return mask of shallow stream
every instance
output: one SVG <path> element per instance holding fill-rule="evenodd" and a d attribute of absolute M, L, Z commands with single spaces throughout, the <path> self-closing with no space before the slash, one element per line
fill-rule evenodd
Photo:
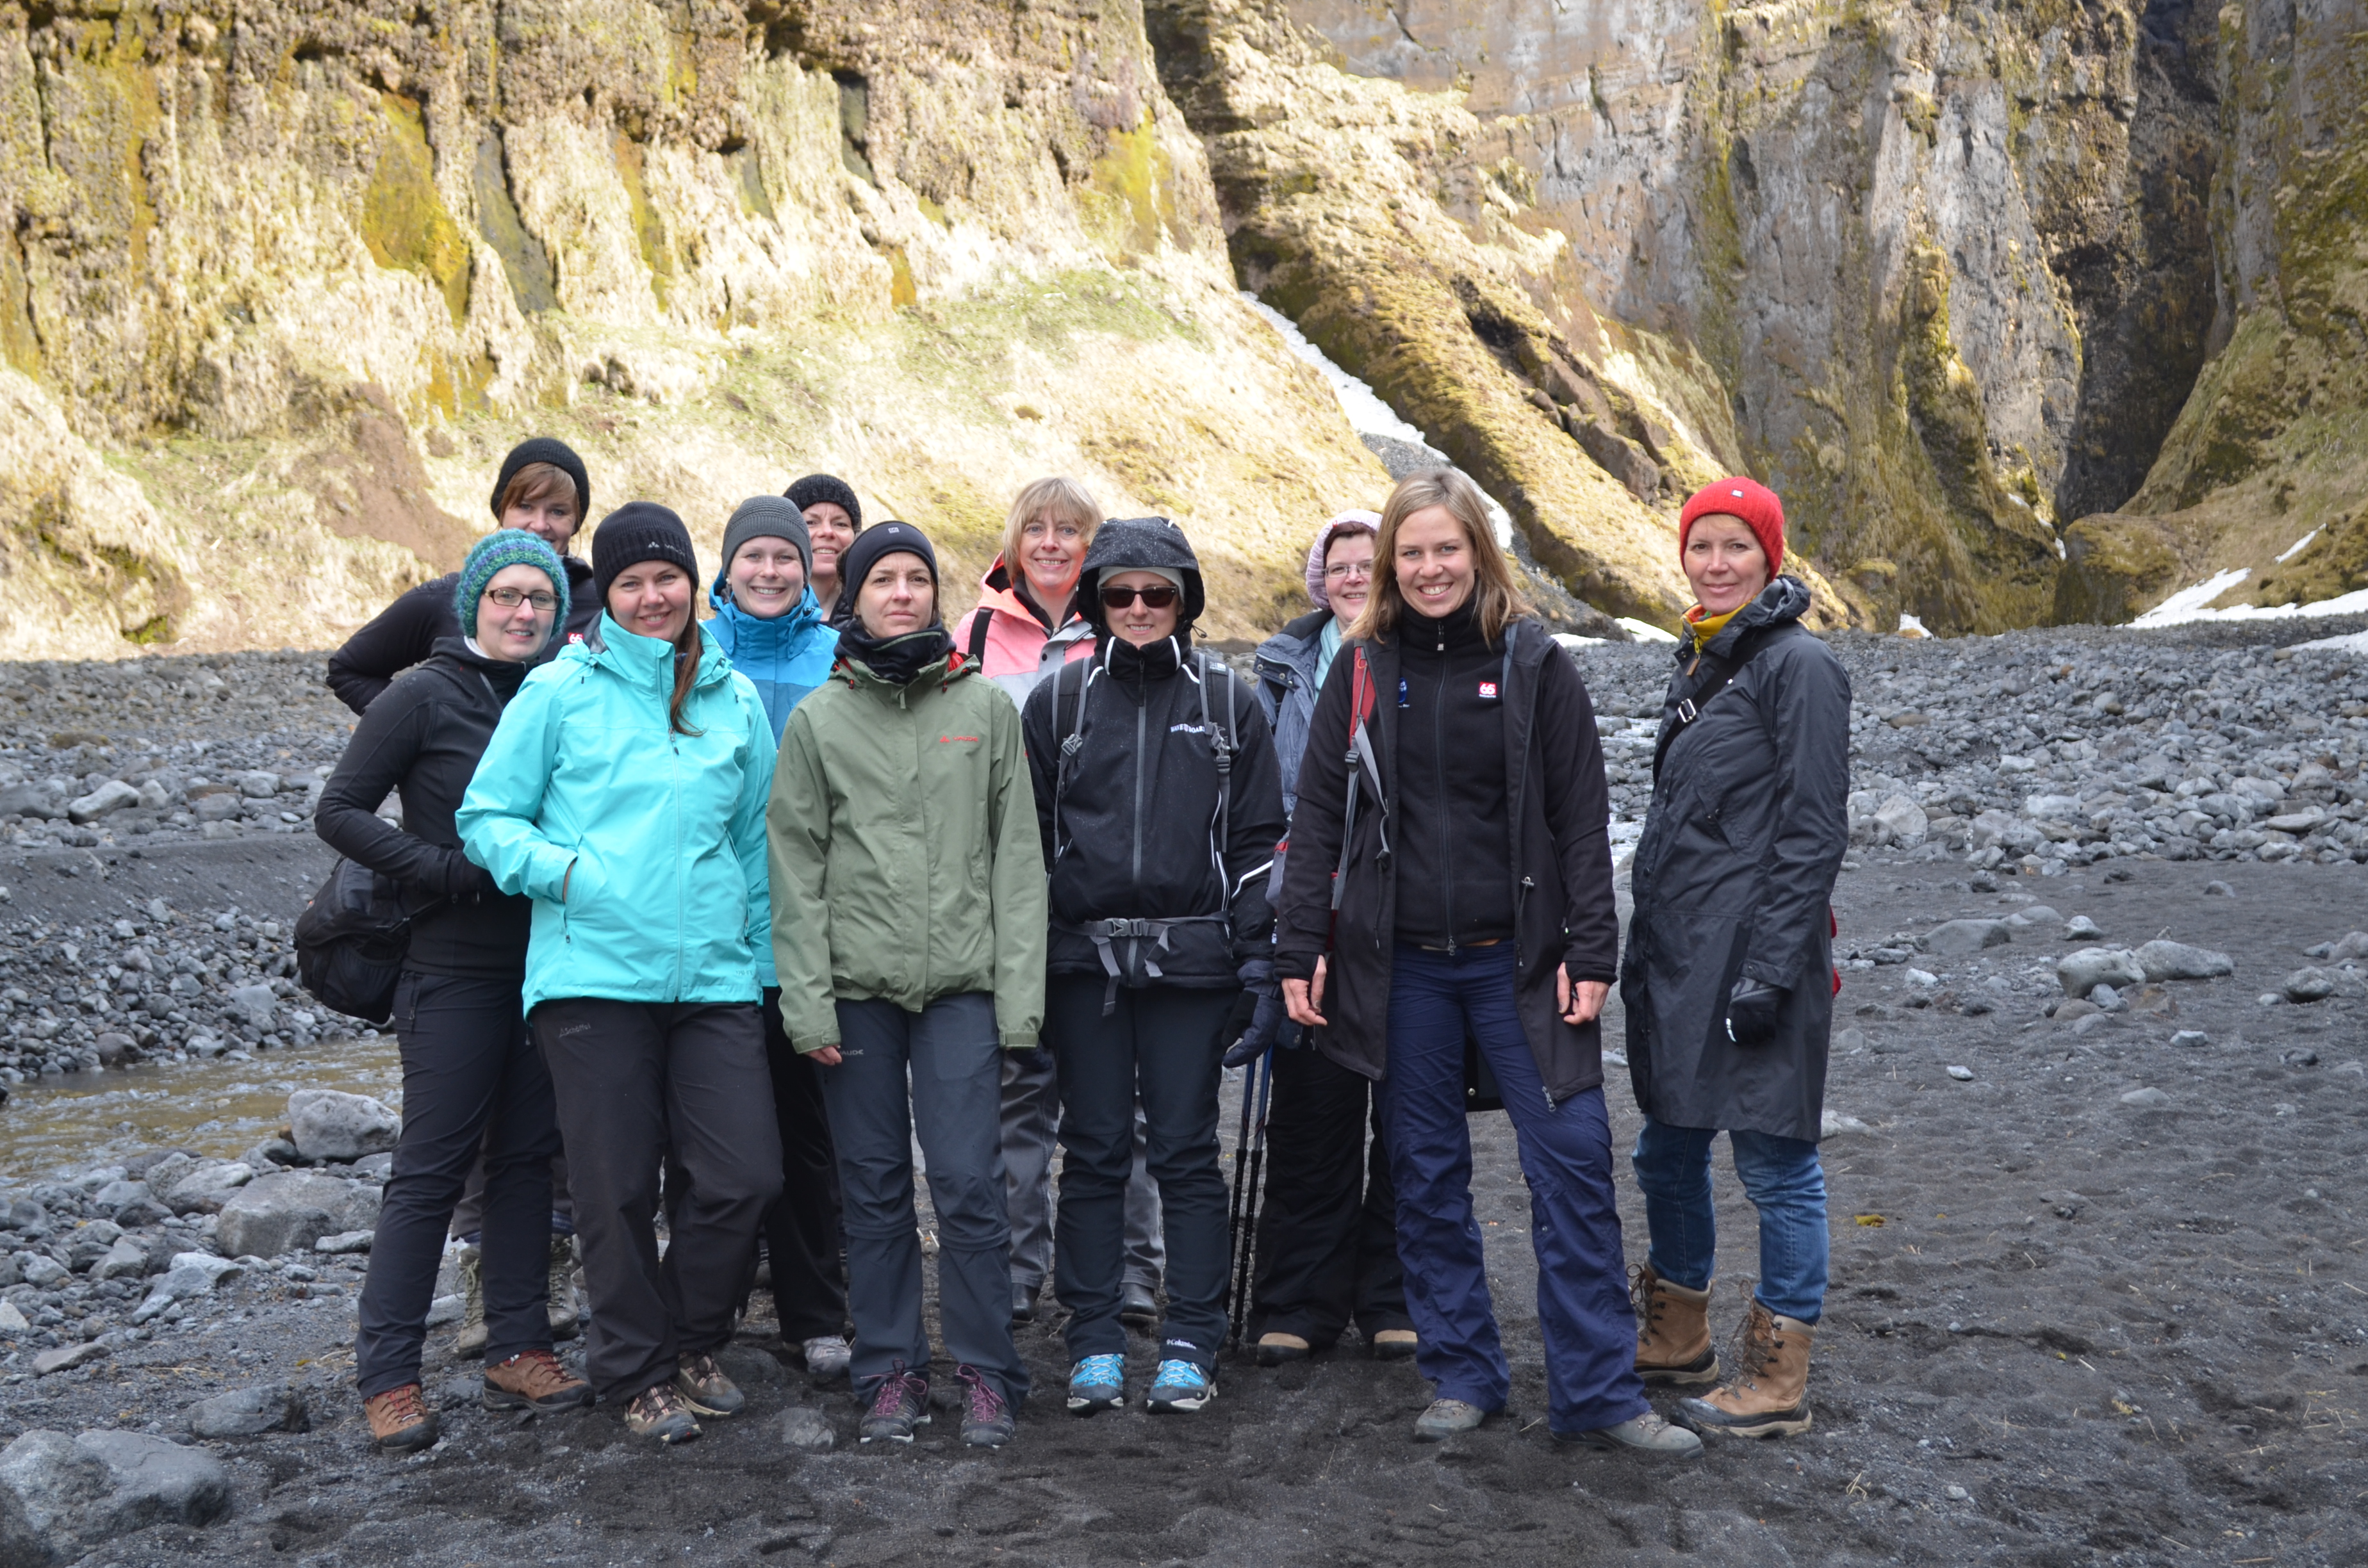
<path fill-rule="evenodd" d="M 228 1058 L 48 1077 L 17 1085 L 0 1113 L 0 1182 L 28 1183 L 112 1162 L 146 1148 L 184 1148 L 201 1154 L 234 1157 L 285 1128 L 288 1096 L 300 1087 L 330 1088 L 372 1096 L 399 1109 L 401 1077 L 395 1038 L 391 1033 L 379 1038 L 331 1040 L 245 1062 Z"/>

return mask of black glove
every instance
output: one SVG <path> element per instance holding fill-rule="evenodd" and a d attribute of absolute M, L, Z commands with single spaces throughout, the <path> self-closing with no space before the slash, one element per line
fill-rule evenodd
<path fill-rule="evenodd" d="M 1289 1048 L 1297 1044 L 1298 1027 L 1291 1023 L 1280 996 L 1244 991 L 1243 999 L 1255 1001 L 1255 1006 L 1247 1022 L 1224 1057 L 1224 1065 L 1228 1068 L 1239 1067 L 1266 1052 L 1271 1047 Z"/>
<path fill-rule="evenodd" d="M 1772 1038 L 1786 994 L 1784 990 L 1748 978 L 1738 978 L 1730 994 L 1725 1018 L 1728 1039 L 1740 1045 L 1759 1045 Z"/>

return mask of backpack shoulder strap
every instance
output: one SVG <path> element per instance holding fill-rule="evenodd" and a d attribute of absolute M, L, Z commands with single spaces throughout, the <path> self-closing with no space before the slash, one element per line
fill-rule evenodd
<path fill-rule="evenodd" d="M 968 642 L 968 657 L 973 663 L 983 666 L 992 623 L 993 609 L 985 603 L 980 603 L 973 613 Z"/>
<path fill-rule="evenodd" d="M 1071 723 L 1067 733 L 1060 741 L 1056 764 L 1055 791 L 1053 799 L 1054 858 L 1056 861 L 1065 851 L 1067 841 L 1062 833 L 1062 811 L 1071 774 L 1072 760 L 1081 748 L 1085 702 L 1095 662 L 1089 659 L 1064 663 L 1053 673 L 1052 704 L 1054 721 L 1058 725 L 1062 683 L 1068 679 L 1072 668 L 1077 670 L 1076 694 L 1071 711 Z"/>

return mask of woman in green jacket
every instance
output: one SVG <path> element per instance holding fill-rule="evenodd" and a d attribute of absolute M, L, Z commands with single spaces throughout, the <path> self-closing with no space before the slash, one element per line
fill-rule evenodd
<path fill-rule="evenodd" d="M 594 578 L 605 609 L 585 639 L 531 674 L 507 708 L 456 818 L 464 850 L 505 892 L 534 901 L 523 1004 L 552 1076 L 593 1314 L 586 1369 L 603 1401 L 623 1405 L 630 1430 L 669 1445 L 698 1437 L 697 1415 L 730 1415 L 746 1402 L 718 1366 L 763 1215 L 780 1191 L 782 1163 L 757 1003 L 769 964 L 769 906 L 763 817 L 775 764 L 771 728 L 757 694 L 691 614 L 697 564 L 687 530 L 670 509 L 635 502 L 604 518 L 593 540 Z M 661 1264 L 653 1230 L 661 1163 L 670 1159 L 689 1176 L 684 1194 L 668 1198 L 671 1244 Z"/>
<path fill-rule="evenodd" d="M 1008 1441 L 1029 1380 L 1011 1336 L 1008 1221 L 999 1156 L 1000 1051 L 1035 1048 L 1043 1006 L 1047 920 L 1044 868 L 1017 708 L 954 650 L 939 613 L 937 558 L 921 530 L 893 521 L 864 531 L 841 557 L 843 630 L 832 677 L 791 711 L 782 739 L 768 819 L 772 883 L 796 915 L 772 927 L 783 1025 L 794 1048 L 820 1065 L 843 1191 L 855 1385 L 865 1403 L 860 1440 L 907 1443 L 928 1416 L 930 1346 L 925 1325 L 910 1142 L 918 1135 L 938 1220 L 941 1334 L 964 1391 L 963 1440 L 989 1448 Z"/>

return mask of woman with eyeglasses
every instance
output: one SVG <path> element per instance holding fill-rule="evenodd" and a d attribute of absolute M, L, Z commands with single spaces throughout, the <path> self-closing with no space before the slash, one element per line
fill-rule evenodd
<path fill-rule="evenodd" d="M 977 604 L 954 626 L 953 643 L 982 674 L 1009 692 L 1016 705 L 1048 674 L 1093 653 L 1095 629 L 1076 598 L 1078 578 L 1102 515 L 1093 495 L 1076 481 L 1055 475 L 1023 487 L 1008 514 L 1002 551 L 984 577 Z M 1052 1165 L 1059 1100 L 1049 1051 L 1008 1053 L 1002 1087 L 1002 1143 L 1012 1236 L 1012 1311 L 1015 1323 L 1030 1323 L 1053 1265 Z M 1155 1319 L 1164 1258 L 1156 1188 L 1144 1171 L 1139 1117 L 1135 1170 L 1129 1186 L 1123 1315 L 1146 1325 Z"/>
<path fill-rule="evenodd" d="M 1370 1081 L 1308 1047 L 1304 1028 L 1288 1020 L 1278 1005 L 1267 1007 L 1235 1054 L 1243 1060 L 1274 1046 L 1266 1177 L 1247 1330 L 1260 1365 L 1276 1366 L 1329 1349 L 1353 1321 L 1371 1356 L 1401 1360 L 1417 1348 L 1395 1241 L 1395 1199 L 1380 1122 L 1380 1104 Z M 1274 731 L 1286 812 L 1295 804 L 1298 775 L 1318 694 L 1350 627 L 1364 609 L 1372 589 L 1379 513 L 1349 509 L 1322 526 L 1306 557 L 1305 584 L 1314 608 L 1262 644 L 1256 656 L 1257 695 Z"/>
<path fill-rule="evenodd" d="M 416 914 L 393 1017 L 404 1070 L 404 1122 L 375 1233 L 359 1308 L 356 1373 L 372 1440 L 387 1451 L 414 1451 L 436 1441 L 438 1419 L 422 1396 L 419 1369 L 427 1320 L 446 1233 L 472 1164 L 485 1156 L 481 1278 L 489 1341 L 483 1386 L 488 1406 L 551 1412 L 589 1403 L 592 1391 L 554 1359 L 546 1312 L 546 1260 L 552 1212 L 552 1160 L 560 1149 L 551 1079 L 527 1029 L 520 1001 L 529 940 L 529 901 L 505 893 L 462 851 L 454 815 L 500 718 L 570 606 L 569 578 L 557 554 L 534 534 L 505 528 L 474 546 L 453 585 L 455 631 L 367 708 L 317 806 L 316 831 L 337 852 L 398 882 Z M 405 801 L 401 829 L 373 814 L 394 787 Z"/>
<path fill-rule="evenodd" d="M 1097 631 L 1097 655 L 1038 685 L 1022 711 L 1022 726 L 1050 876 L 1051 925 L 1044 1034 L 1058 1073 L 1063 1150 L 1054 1271 L 1073 1366 L 1066 1407 L 1086 1416 L 1124 1402 L 1126 1335 L 1121 1317 L 1124 1212 L 1138 1095 L 1147 1126 L 1148 1170 L 1159 1187 L 1167 1251 L 1167 1301 L 1156 1369 L 1144 1401 L 1152 1414 L 1197 1413 L 1215 1396 L 1216 1354 L 1227 1333 L 1227 1189 L 1218 1164 L 1217 1096 L 1229 1022 L 1245 990 L 1271 990 L 1267 876 L 1284 820 L 1274 744 L 1259 706 L 1223 661 L 1190 650 L 1191 627 L 1204 607 L 1203 579 L 1189 540 L 1166 518 L 1107 520 L 1087 554 L 1077 588 Z"/>

